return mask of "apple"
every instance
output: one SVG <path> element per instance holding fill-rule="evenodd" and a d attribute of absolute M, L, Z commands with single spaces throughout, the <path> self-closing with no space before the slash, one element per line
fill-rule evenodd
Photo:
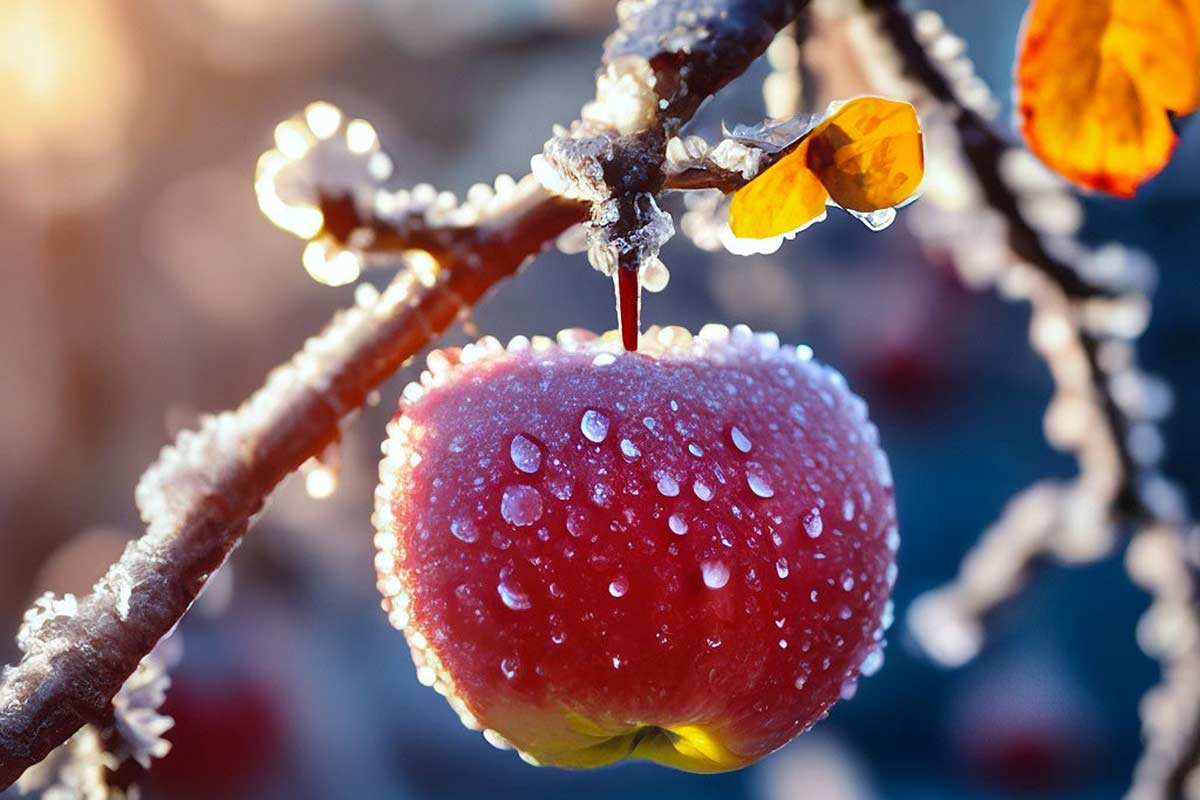
<path fill-rule="evenodd" d="M 641 336 L 638 352 L 624 353 L 619 335 L 564 331 L 557 340 L 516 338 L 506 348 L 493 338 L 432 354 L 420 381 L 407 386 L 385 443 L 375 514 L 378 582 L 390 620 L 408 637 L 420 681 L 444 694 L 465 723 L 499 747 L 514 746 L 530 763 L 589 768 L 632 756 L 702 773 L 740 768 L 775 750 L 823 717 L 838 698 L 852 696 L 858 677 L 880 667 L 898 544 L 890 469 L 862 400 L 851 394 L 838 372 L 813 362 L 808 348 L 782 347 L 774 335 L 707 325 L 696 337 L 680 328 L 651 329 Z"/>

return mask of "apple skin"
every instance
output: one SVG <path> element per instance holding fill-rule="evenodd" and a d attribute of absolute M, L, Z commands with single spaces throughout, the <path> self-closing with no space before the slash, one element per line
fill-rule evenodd
<path fill-rule="evenodd" d="M 407 387 L 385 443 L 375 514 L 378 582 L 390 620 L 408 636 L 420 680 L 445 695 L 466 724 L 500 747 L 514 746 L 531 763 L 573 767 L 600 766 L 631 755 L 691 771 L 720 772 L 753 763 L 807 729 L 881 663 L 898 542 L 890 469 L 864 405 L 835 371 L 812 362 L 807 348 L 780 347 L 774 335 L 707 325 L 697 337 L 678 327 L 644 332 L 637 353 L 624 353 L 617 336 L 565 330 L 555 341 L 518 337 L 505 349 L 494 339 L 434 353 L 420 382 Z"/>

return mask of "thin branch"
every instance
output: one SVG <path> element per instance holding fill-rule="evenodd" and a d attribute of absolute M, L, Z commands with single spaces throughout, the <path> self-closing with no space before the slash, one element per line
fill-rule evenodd
<path fill-rule="evenodd" d="M 1115 269 L 1100 252 L 1086 250 L 1061 230 L 1038 229 L 1054 223 L 1027 207 L 1039 192 L 1057 210 L 1078 208 L 1061 188 L 1047 182 L 1022 149 L 1013 147 L 994 131 L 981 109 L 992 104 L 985 89 L 955 53 L 957 42 L 928 11 L 912 18 L 895 0 L 862 0 L 857 24 L 842 24 L 840 35 L 861 53 L 901 74 L 899 81 L 868 69 L 863 70 L 951 131 L 959 153 L 957 203 L 973 195 L 964 212 L 972 218 L 970 236 L 954 243 L 932 227 L 917 232 L 931 244 L 946 246 L 965 263 L 990 247 L 988 220 L 1000 221 L 1002 253 L 985 278 L 1011 297 L 1027 298 L 1032 306 L 1031 339 L 1055 378 L 1056 396 L 1046 419 L 1047 434 L 1055 445 L 1076 454 L 1080 476 L 1069 485 L 1041 484 L 1019 495 L 965 559 L 955 582 L 915 600 L 909 614 L 910 627 L 932 656 L 947 664 L 962 663 L 977 651 L 985 635 L 985 622 L 999 605 L 1015 596 L 1039 566 L 1051 560 L 1088 561 L 1108 553 L 1118 533 L 1132 534 L 1126 561 L 1131 578 L 1152 593 L 1153 604 L 1139 625 L 1138 641 L 1162 666 L 1163 681 L 1146 695 L 1141 705 L 1146 746 L 1126 800 L 1176 800 L 1195 795 L 1200 777 L 1200 624 L 1197 561 L 1198 530 L 1187 520 L 1186 503 L 1157 470 L 1163 442 L 1156 423 L 1167 412 L 1166 390 L 1139 370 L 1133 343 L 1149 321 L 1148 268 L 1129 253 L 1118 255 Z M 945 58 L 930 55 L 935 49 L 951 54 Z M 979 276 L 964 269 L 968 282 Z"/>
<path fill-rule="evenodd" d="M 144 475 L 135 493 L 148 529 L 79 603 L 49 600 L 28 612 L 20 639 L 25 656 L 0 676 L 0 790 L 88 723 L 100 724 L 110 716 L 112 699 L 153 646 L 177 624 L 206 582 L 239 543 L 276 484 L 339 437 L 339 423 L 364 404 L 366 396 L 487 291 L 585 217 L 586 205 L 551 195 L 528 178 L 516 186 L 513 196 L 472 224 L 433 230 L 426 215 L 412 214 L 389 219 L 382 240 L 395 249 L 418 248 L 430 254 L 419 267 L 403 270 L 382 294 L 361 293 L 361 304 L 340 314 L 236 410 L 208 418 L 197 432 L 185 432 Z M 720 0 L 698 3 L 675 0 L 651 4 L 631 3 L 620 6 L 621 28 L 606 44 L 606 64 L 641 58 L 652 67 L 655 103 L 643 130 L 674 134 L 708 96 L 742 73 L 804 5 L 803 0 Z M 364 220 L 346 213 L 358 207 L 335 193 L 324 193 L 302 222 L 318 219 L 317 231 L 348 237 Z M 283 135 L 306 149 L 308 143 L 285 128 Z M 377 157 L 379 175 L 390 174 L 390 164 Z M 321 139 L 329 126 L 322 124 L 312 131 Z M 317 116 L 327 123 L 331 115 L 322 107 Z M 632 171 L 636 152 L 622 166 Z"/>

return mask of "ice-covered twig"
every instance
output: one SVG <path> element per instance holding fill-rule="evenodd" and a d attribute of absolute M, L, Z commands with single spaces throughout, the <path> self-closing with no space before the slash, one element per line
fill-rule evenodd
<path fill-rule="evenodd" d="M 932 156 L 923 201 L 908 220 L 929 247 L 949 252 L 965 281 L 977 287 L 994 286 L 1009 299 L 1026 299 L 1032 307 L 1031 342 L 1048 364 L 1057 387 L 1044 424 L 1050 443 L 1076 456 L 1080 475 L 1067 484 L 1039 484 L 1019 495 L 967 556 L 955 581 L 915 600 L 909 611 L 910 628 L 932 657 L 949 666 L 971 659 L 984 639 L 984 623 L 997 606 L 1015 596 L 1038 566 L 1049 561 L 1085 562 L 1106 555 L 1121 534 L 1132 536 L 1126 562 L 1132 579 L 1152 593 L 1153 604 L 1138 626 L 1139 645 L 1162 664 L 1163 681 L 1143 698 L 1142 713 L 1146 748 L 1126 800 L 1173 800 L 1200 794 L 1200 617 L 1197 613 L 1198 538 L 1182 497 L 1157 469 L 1164 445 L 1157 424 L 1170 408 L 1170 390 L 1138 367 L 1134 343 L 1149 321 L 1153 270 L 1144 259 L 1115 245 L 1089 250 L 1073 239 L 1082 213 L 1077 201 L 1023 149 L 1009 145 L 987 122 L 995 103 L 961 54 L 962 45 L 931 12 L 910 16 L 893 0 L 824 0 L 813 5 L 818 32 L 854 55 L 870 89 L 909 100 L 920 109 Z"/>
<path fill-rule="evenodd" d="M 23 659 L 0 674 L 0 790 L 87 724 L 101 724 L 113 714 L 112 699 L 156 643 L 176 625 L 210 577 L 228 557 L 279 482 L 338 438 L 340 423 L 363 404 L 368 394 L 485 292 L 586 217 L 587 205 L 549 193 L 527 178 L 513 185 L 512 194 L 470 223 L 431 219 L 429 214 L 400 214 L 384 231 L 392 249 L 421 253 L 382 293 L 362 288 L 357 306 L 342 312 L 237 409 L 206 418 L 198 431 L 184 432 L 147 471 L 135 492 L 148 532 L 130 546 L 88 596 L 22 629 Z M 621 28 L 606 44 L 606 64 L 629 58 L 645 60 L 653 72 L 657 100 L 647 130 L 673 135 L 706 98 L 742 73 L 805 2 L 772 0 L 665 0 L 657 3 L 631 2 L 620 5 Z M 335 108 L 319 105 L 306 110 L 304 129 L 287 128 L 277 157 L 259 166 L 260 201 L 272 219 L 307 239 L 342 232 L 348 245 L 364 218 L 339 215 L 361 209 L 336 195 L 299 187 L 299 202 L 282 190 L 281 173 L 289 161 L 300 161 L 317 141 L 328 141 L 344 130 L 348 150 L 377 148 L 372 131 L 343 121 Z M 367 185 L 373 192 L 386 171 L 381 163 Z M 323 200 L 296 213 L 312 196 Z"/>

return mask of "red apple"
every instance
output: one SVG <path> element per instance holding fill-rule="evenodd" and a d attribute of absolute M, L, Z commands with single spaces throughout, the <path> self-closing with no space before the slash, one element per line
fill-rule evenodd
<path fill-rule="evenodd" d="M 557 340 L 516 338 L 505 350 L 495 339 L 432 354 L 420 382 L 409 385 L 389 430 L 376 506 L 378 584 L 392 622 L 407 633 L 421 681 L 443 693 L 465 722 L 498 746 L 515 746 L 531 762 L 572 767 L 598 766 L 632 755 L 695 771 L 724 771 L 752 763 L 806 729 L 880 664 L 898 541 L 889 467 L 863 402 L 849 392 L 839 373 L 810 361 L 808 348 L 781 347 L 774 335 L 708 325 L 697 337 L 677 328 L 647 331 L 636 353 L 624 353 L 618 336 L 566 331 Z"/>

